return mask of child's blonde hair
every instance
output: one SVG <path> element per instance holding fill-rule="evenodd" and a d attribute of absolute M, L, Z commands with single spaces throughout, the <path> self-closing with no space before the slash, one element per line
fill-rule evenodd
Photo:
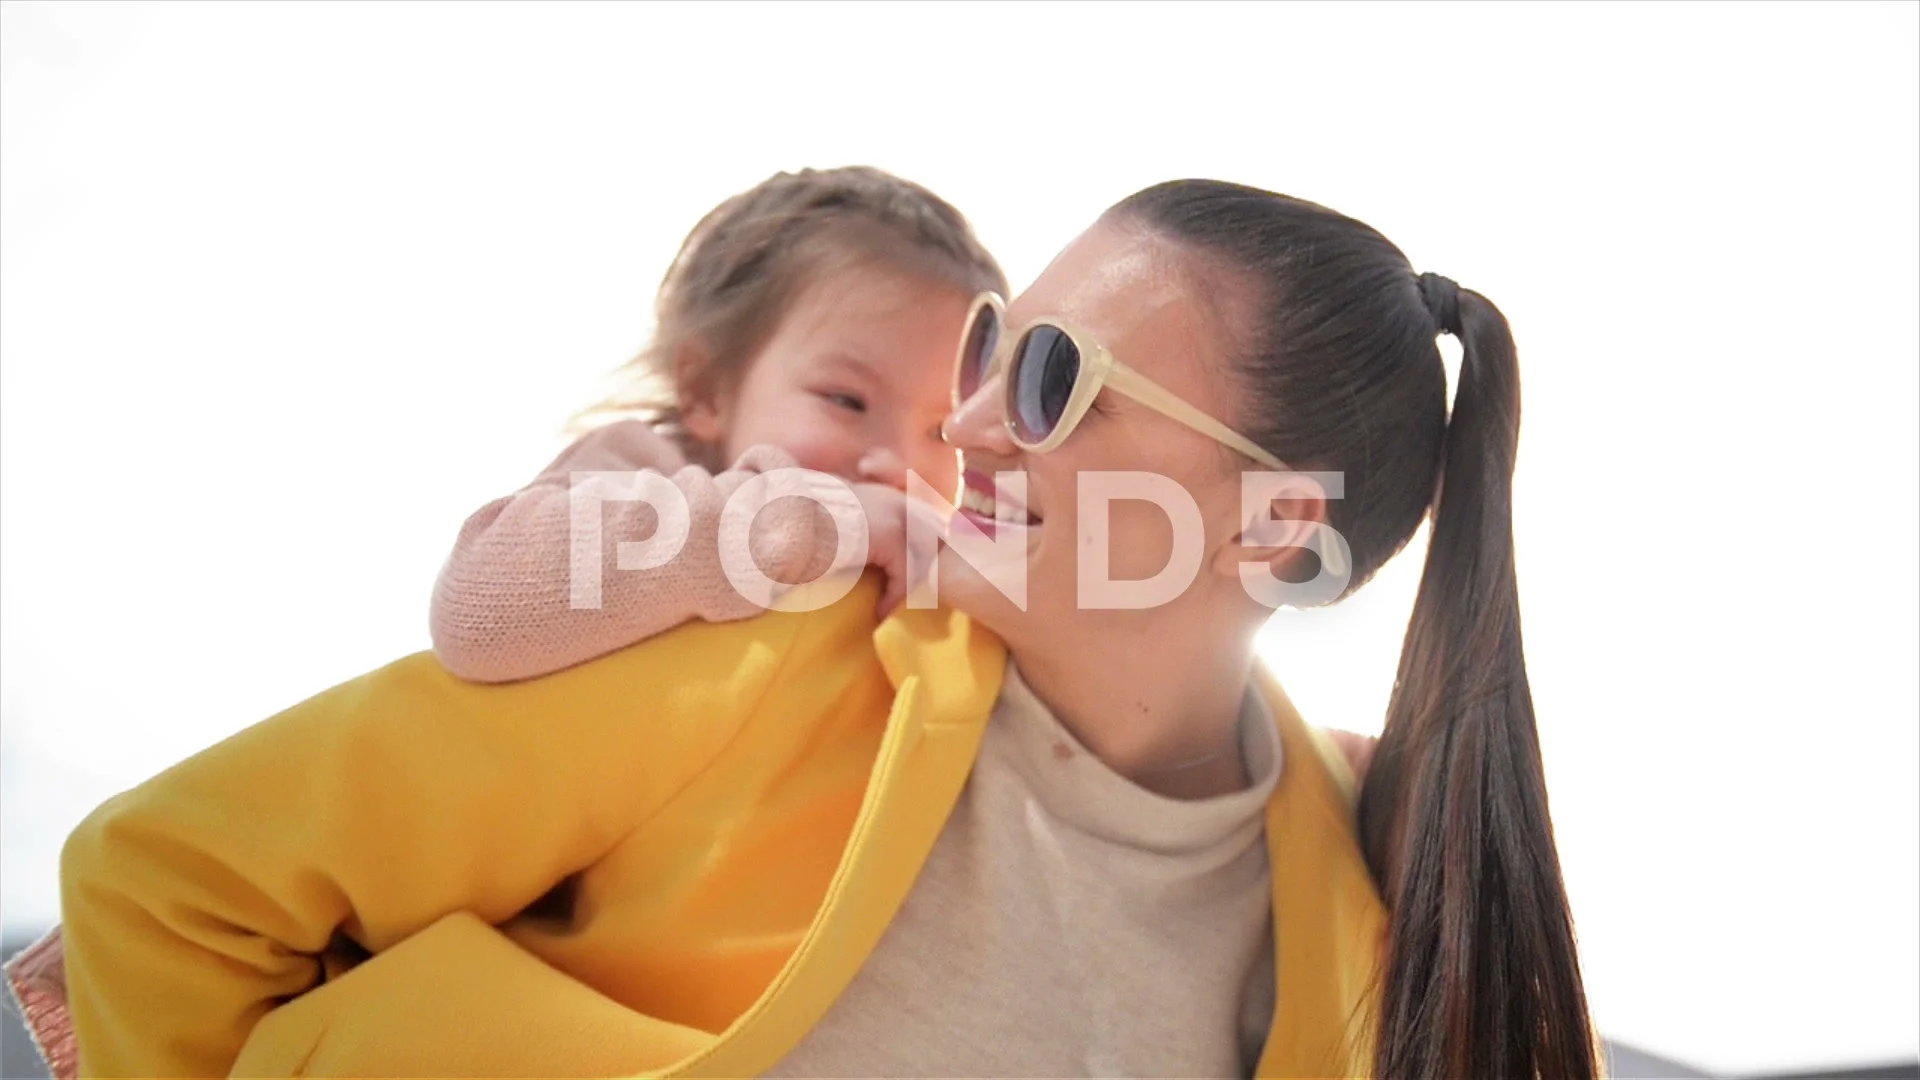
<path fill-rule="evenodd" d="M 865 264 L 948 285 L 968 294 L 1007 290 L 1006 277 L 958 210 L 923 187 L 868 166 L 780 173 L 717 206 L 694 227 L 663 279 L 655 302 L 656 326 L 650 344 L 616 373 L 623 387 L 574 418 L 576 429 L 614 413 L 639 416 L 682 444 L 695 459 L 706 457 L 682 425 L 682 396 L 694 399 L 736 386 L 750 360 L 771 335 L 793 300 L 818 274 Z M 693 370 L 674 371 L 676 359 L 688 343 L 697 343 L 703 362 Z"/>

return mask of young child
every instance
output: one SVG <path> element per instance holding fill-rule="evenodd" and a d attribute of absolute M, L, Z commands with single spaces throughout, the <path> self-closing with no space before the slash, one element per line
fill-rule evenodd
<path fill-rule="evenodd" d="M 727 499 L 758 473 L 795 466 L 848 479 L 872 528 L 897 534 L 870 544 L 868 559 L 890 576 L 883 609 L 904 596 L 904 478 L 909 469 L 943 495 L 957 488 L 957 458 L 938 433 L 950 405 L 953 361 L 970 303 L 982 291 L 1006 292 L 1005 278 L 958 211 L 924 188 L 873 168 L 855 167 L 777 175 L 710 211 L 688 236 L 658 291 L 654 340 L 626 369 L 628 390 L 587 411 L 581 421 L 629 415 L 591 428 L 528 486 L 481 509 L 466 521 L 434 590 L 430 628 L 435 652 L 451 673 L 476 682 L 500 682 L 535 677 L 595 658 L 694 619 L 721 621 L 749 617 L 763 608 L 731 587 L 723 569 L 718 520 Z M 662 473 L 688 500 L 692 527 L 677 557 L 649 570 L 620 569 L 617 544 L 648 537 L 656 525 L 652 508 L 641 502 L 600 501 L 599 607 L 574 606 L 573 472 Z M 77 1067 L 58 928 L 8 963 L 8 984 L 54 1077 L 67 1080 Z M 748 552 L 769 577 L 791 585 L 835 569 L 835 524 L 809 501 L 776 498 L 756 518 Z"/>
<path fill-rule="evenodd" d="M 431 623 L 435 651 L 448 670 L 471 681 L 495 682 L 529 678 L 593 659 L 693 619 L 716 622 L 749 617 L 764 608 L 732 587 L 722 568 L 720 512 L 727 499 L 756 474 L 795 465 L 851 480 L 876 536 L 867 557 L 890 577 L 883 610 L 905 595 L 903 478 L 909 469 L 943 495 L 957 488 L 957 459 L 938 436 L 949 402 L 953 362 L 970 302 L 982 291 L 1006 292 L 1004 275 L 954 208 L 919 186 L 868 167 L 780 174 L 721 205 L 694 228 L 660 286 L 654 342 L 625 369 L 643 394 L 613 398 L 588 414 L 638 414 L 590 431 L 526 487 L 477 511 L 465 524 L 435 589 Z M 616 545 L 649 537 L 657 524 L 652 506 L 638 501 L 600 501 L 600 552 L 574 551 L 574 472 L 644 470 L 664 473 L 688 500 L 692 527 L 677 556 L 650 570 L 621 569 Z M 811 580 L 833 567 L 836 533 L 828 514 L 803 499 L 775 499 L 755 520 L 750 553 L 769 578 L 788 584 Z M 576 568 L 582 559 L 601 568 L 598 606 L 576 605 Z"/>

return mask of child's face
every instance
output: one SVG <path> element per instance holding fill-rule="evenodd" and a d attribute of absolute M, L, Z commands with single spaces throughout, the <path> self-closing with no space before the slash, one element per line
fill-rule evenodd
<path fill-rule="evenodd" d="M 871 463 L 892 454 L 892 481 L 899 484 L 898 468 L 911 469 L 943 496 L 958 492 L 957 453 L 939 439 L 939 428 L 951 405 L 952 367 L 971 299 L 955 288 L 868 268 L 849 268 L 826 274 L 796 297 L 774 334 L 748 366 L 740 384 L 711 406 L 689 408 L 686 422 L 694 436 L 722 445 L 728 465 L 752 445 L 774 445 L 794 455 L 802 467 L 856 479 L 877 478 Z"/>

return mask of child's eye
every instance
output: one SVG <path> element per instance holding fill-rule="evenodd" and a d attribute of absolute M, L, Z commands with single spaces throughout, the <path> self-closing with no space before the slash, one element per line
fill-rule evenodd
<path fill-rule="evenodd" d="M 864 413 L 867 407 L 864 399 L 854 394 L 835 392 L 821 392 L 820 396 L 832 404 L 856 413 Z"/>

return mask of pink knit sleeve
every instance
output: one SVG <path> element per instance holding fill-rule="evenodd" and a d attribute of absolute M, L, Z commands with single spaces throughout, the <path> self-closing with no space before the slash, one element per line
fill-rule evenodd
<path fill-rule="evenodd" d="M 9 960 L 5 967 L 6 980 L 31 1038 L 54 1080 L 71 1080 L 78 1075 L 77 1043 L 68 1001 L 64 970 L 64 949 L 61 929 L 57 927 Z"/>
<path fill-rule="evenodd" d="M 544 675 L 615 651 L 691 620 L 715 622 L 746 618 L 764 609 L 735 590 L 723 570 L 718 527 L 726 500 L 757 473 L 796 465 L 790 455 L 771 447 L 753 447 L 733 468 L 716 475 L 686 463 L 674 444 L 639 421 L 621 421 L 584 435 L 529 486 L 482 508 L 466 521 L 435 586 L 431 616 L 433 649 L 451 673 L 474 682 L 504 682 Z M 800 499 L 777 499 L 756 517 L 749 540 L 752 557 L 766 575 L 785 584 L 808 580 L 832 566 L 837 534 L 828 515 Z M 659 524 L 654 508 L 644 501 L 621 501 L 617 495 L 639 469 L 665 476 L 688 502 L 690 530 L 677 556 L 652 569 L 621 569 L 618 557 L 619 543 L 646 540 Z M 575 554 L 575 545 L 594 541 L 590 531 L 576 536 L 573 489 L 577 482 L 592 485 L 585 503 L 598 522 L 599 550 Z M 581 591 L 574 568 L 598 563 L 598 599 Z M 575 475 L 592 471 L 626 474 L 610 482 Z"/>

